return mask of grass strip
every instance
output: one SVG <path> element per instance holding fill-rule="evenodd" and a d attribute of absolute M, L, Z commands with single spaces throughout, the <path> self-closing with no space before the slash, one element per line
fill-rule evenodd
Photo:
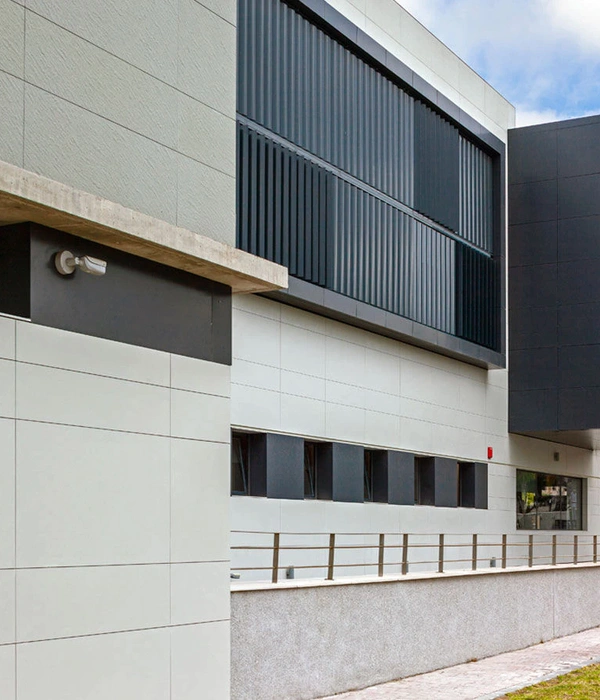
<path fill-rule="evenodd" d="M 503 696 L 505 698 L 512 700 L 587 700 L 600 699 L 600 664 L 594 664 L 568 673 L 555 678 Z"/>

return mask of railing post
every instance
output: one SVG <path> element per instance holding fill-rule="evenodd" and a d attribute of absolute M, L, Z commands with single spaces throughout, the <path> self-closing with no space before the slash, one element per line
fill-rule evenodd
<path fill-rule="evenodd" d="M 439 534 L 438 557 L 438 573 L 443 573 L 444 567 L 444 534 Z"/>
<path fill-rule="evenodd" d="M 555 533 L 552 537 L 552 565 L 556 567 L 557 561 L 557 537 Z"/>
<path fill-rule="evenodd" d="M 327 580 L 333 580 L 334 576 L 334 564 L 335 542 L 335 534 L 331 533 L 329 536 L 329 546 L 328 567 Z"/>
<path fill-rule="evenodd" d="M 384 573 L 384 563 L 385 541 L 385 534 L 380 534 L 379 537 L 378 565 L 378 576 L 382 577 Z"/>
<path fill-rule="evenodd" d="M 478 554 L 477 550 L 478 546 L 477 539 L 477 534 L 473 534 L 472 539 L 472 569 L 474 572 L 477 568 Z"/>
<path fill-rule="evenodd" d="M 597 564 L 597 535 L 593 535 L 593 562 Z"/>
<path fill-rule="evenodd" d="M 407 533 L 403 534 L 402 558 L 402 574 L 404 575 L 408 573 L 408 549 L 409 543 L 408 539 L 409 537 Z"/>
<path fill-rule="evenodd" d="M 534 545 L 533 540 L 533 535 L 529 535 L 529 543 L 528 552 L 529 550 L 528 559 L 528 566 L 531 567 L 533 566 L 533 549 Z"/>
<path fill-rule="evenodd" d="M 272 583 L 278 583 L 279 556 L 280 533 L 274 533 L 273 548 L 272 576 Z"/>
<path fill-rule="evenodd" d="M 573 562 L 576 566 L 578 562 L 578 536 L 574 534 L 573 547 Z"/>
<path fill-rule="evenodd" d="M 505 569 L 507 564 L 507 535 L 503 533 L 502 538 L 502 568 Z"/>

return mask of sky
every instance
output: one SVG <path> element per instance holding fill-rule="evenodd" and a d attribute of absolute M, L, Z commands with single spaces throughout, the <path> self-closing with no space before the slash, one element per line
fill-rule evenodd
<path fill-rule="evenodd" d="M 396 0 L 494 87 L 516 107 L 517 127 L 600 113 L 600 0 Z"/>

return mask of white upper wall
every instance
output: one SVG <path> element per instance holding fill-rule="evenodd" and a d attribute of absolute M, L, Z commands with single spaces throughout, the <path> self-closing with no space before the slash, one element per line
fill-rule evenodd
<path fill-rule="evenodd" d="M 386 49 L 504 142 L 507 130 L 515 126 L 515 108 L 471 68 L 422 25 L 395 0 L 327 0 L 328 4 L 336 9 Z"/>
<path fill-rule="evenodd" d="M 23 2 L 0 0 L 0 102 L 3 111 L 0 126 L 0 160 L 231 245 L 235 245 L 235 160 L 236 0 L 68 0 L 28 0 L 26 8 Z"/>

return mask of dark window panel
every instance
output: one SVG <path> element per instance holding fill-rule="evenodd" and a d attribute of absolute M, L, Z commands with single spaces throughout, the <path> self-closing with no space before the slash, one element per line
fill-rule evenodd
<path fill-rule="evenodd" d="M 435 506 L 435 469 L 434 458 L 428 457 L 416 457 L 414 464 L 414 504 Z"/>
<path fill-rule="evenodd" d="M 270 498 L 295 499 L 304 499 L 304 441 L 300 438 L 285 435 L 268 433 L 269 434 L 254 434 L 249 439 L 249 495 L 258 496 L 266 496 Z"/>
<path fill-rule="evenodd" d="M 317 458 L 319 466 L 319 474 L 317 486 L 318 499 L 323 499 L 346 502 L 364 502 L 364 448 L 360 446 L 337 443 L 320 443 L 317 452 Z"/>

